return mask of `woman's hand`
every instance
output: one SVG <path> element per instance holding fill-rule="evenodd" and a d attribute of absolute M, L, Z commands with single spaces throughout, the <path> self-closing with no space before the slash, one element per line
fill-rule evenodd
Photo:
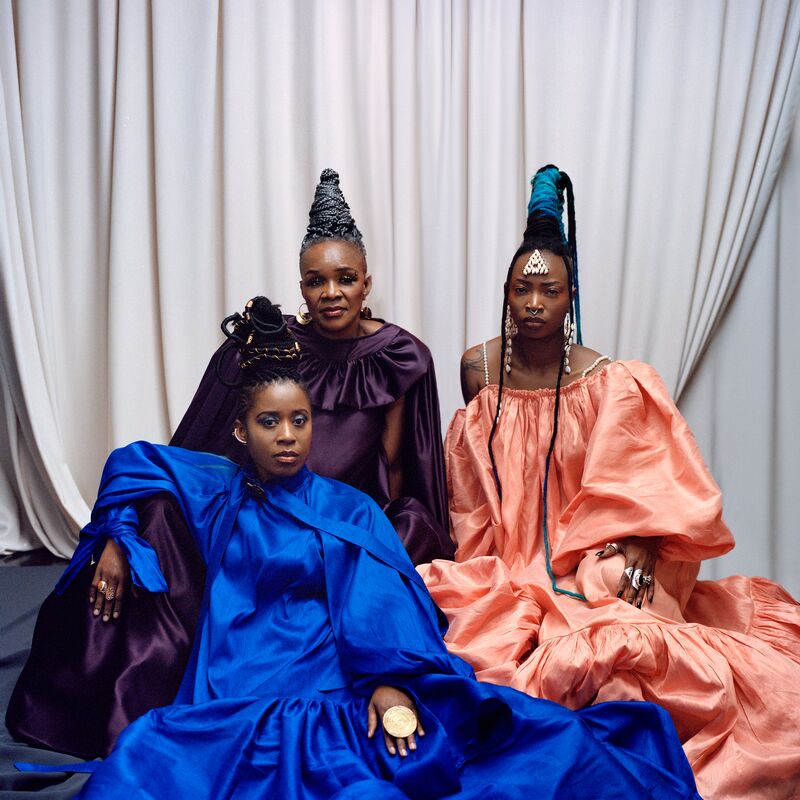
<path fill-rule="evenodd" d="M 625 556 L 626 564 L 619 581 L 617 596 L 640 608 L 646 598 L 651 604 L 654 596 L 655 584 L 654 576 L 660 539 L 656 537 L 631 537 L 613 544 L 607 544 L 604 549 L 596 555 L 600 558 L 608 558 L 620 552 Z"/>
<path fill-rule="evenodd" d="M 130 579 L 130 570 L 126 555 L 120 546 L 114 540 L 109 539 L 98 562 L 89 592 L 89 602 L 94 605 L 93 613 L 96 618 L 102 615 L 102 622 L 108 622 L 111 618 L 118 619 L 122 612 L 123 601 Z M 135 587 L 133 592 L 136 597 Z"/>
<path fill-rule="evenodd" d="M 394 706 L 403 706 L 412 710 L 417 718 L 417 724 L 416 733 L 420 736 L 424 736 L 425 732 L 420 721 L 414 702 L 404 691 L 388 686 L 378 686 L 373 692 L 368 709 L 368 737 L 372 738 L 377 731 L 379 722 L 382 728 L 383 716 L 388 709 Z M 384 730 L 384 741 L 388 752 L 392 755 L 399 751 L 400 755 L 404 757 L 407 755 L 407 750 L 416 750 L 416 741 L 414 733 L 405 738 L 391 738 Z"/>

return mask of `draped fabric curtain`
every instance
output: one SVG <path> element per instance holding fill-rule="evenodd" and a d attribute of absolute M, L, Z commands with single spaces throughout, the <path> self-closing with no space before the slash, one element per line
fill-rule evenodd
<path fill-rule="evenodd" d="M 375 314 L 400 323 L 429 343 L 436 361 L 445 422 L 460 403 L 458 360 L 464 347 L 499 333 L 502 281 L 524 226 L 529 175 L 548 161 L 570 172 L 575 186 L 586 344 L 607 353 L 652 361 L 676 392 L 686 386 L 742 274 L 751 269 L 750 255 L 775 183 L 798 100 L 800 8 L 794 0 L 680 2 L 505 0 L 297 0 L 181 1 L 0 0 L 2 343 L 0 548 L 15 550 L 40 544 L 67 555 L 92 499 L 107 449 L 137 438 L 169 439 L 221 337 L 217 322 L 259 292 L 293 310 L 299 302 L 297 253 L 316 179 L 326 165 L 339 169 L 343 190 L 364 233 L 375 287 L 369 303 Z"/>
<path fill-rule="evenodd" d="M 800 471 L 800 417 L 797 412 L 797 399 L 800 394 L 800 374 L 793 364 L 794 351 L 800 338 L 800 319 L 796 311 L 796 299 L 800 294 L 800 272 L 797 267 L 797 255 L 800 251 L 800 227 L 797 223 L 800 206 L 800 116 L 796 119 L 786 157 L 756 243 L 749 255 L 747 267 L 711 343 L 682 396 L 680 405 L 725 495 L 725 515 L 738 543 L 732 553 L 703 565 L 703 575 L 712 578 L 734 573 L 769 575 L 800 597 L 800 550 L 797 546 L 797 521 L 800 517 L 800 499 L 797 488 Z"/>

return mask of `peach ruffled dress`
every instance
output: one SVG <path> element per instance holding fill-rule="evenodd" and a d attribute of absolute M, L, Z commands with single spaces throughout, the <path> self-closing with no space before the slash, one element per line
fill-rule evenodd
<path fill-rule="evenodd" d="M 500 683 L 574 708 L 608 700 L 649 700 L 669 710 L 694 770 L 701 795 L 710 800 L 800 797 L 800 607 L 779 585 L 762 578 L 733 577 L 714 582 L 696 580 L 701 560 L 721 555 L 733 547 L 733 538 L 721 517 L 721 494 L 703 461 L 693 437 L 655 370 L 641 362 L 615 362 L 562 388 L 558 432 L 549 479 L 548 514 L 553 570 L 558 587 L 585 594 L 587 602 L 554 593 L 546 567 L 541 501 L 545 458 L 552 430 L 555 390 L 504 390 L 502 415 L 493 445 L 504 497 L 500 504 L 486 447 L 497 398 L 497 385 L 486 386 L 452 421 L 445 441 L 452 526 L 457 546 L 456 563 L 438 560 L 418 568 L 432 594 L 449 619 L 448 647 L 473 665 L 479 679 Z M 616 588 L 625 562 L 622 554 L 601 561 L 594 554 L 607 543 L 630 536 L 662 536 L 656 573 L 654 603 L 638 609 L 616 598 Z"/>

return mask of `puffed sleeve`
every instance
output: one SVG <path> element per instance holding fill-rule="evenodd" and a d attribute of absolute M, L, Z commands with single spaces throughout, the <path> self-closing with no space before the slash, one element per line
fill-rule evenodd
<path fill-rule="evenodd" d="M 587 549 L 601 548 L 604 543 L 628 537 L 660 537 L 659 558 L 675 561 L 697 561 L 722 555 L 734 546 L 732 535 L 722 519 L 721 493 L 704 462 L 691 431 L 673 402 L 661 378 L 652 367 L 638 361 L 614 365 L 615 380 L 605 382 L 595 396 L 596 417 L 588 440 L 579 489 L 561 511 L 553 544 L 553 568 L 557 574 L 564 574 L 572 569 Z"/>
<path fill-rule="evenodd" d="M 94 556 L 98 556 L 109 539 L 115 540 L 126 553 L 134 585 L 153 592 L 165 592 L 168 588 L 154 549 L 138 535 L 138 518 L 134 502 L 164 491 L 170 493 L 176 500 L 205 557 L 210 546 L 208 541 L 215 513 L 224 498 L 237 467 L 222 457 L 144 442 L 136 442 L 112 452 L 106 463 L 90 523 L 83 528 L 78 546 L 67 568 L 56 586 L 55 592 L 61 595 L 84 565 Z"/>

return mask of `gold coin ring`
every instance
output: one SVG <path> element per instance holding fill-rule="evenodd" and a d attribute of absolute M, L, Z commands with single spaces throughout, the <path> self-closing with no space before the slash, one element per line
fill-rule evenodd
<path fill-rule="evenodd" d="M 406 738 L 415 732 L 417 728 L 417 718 L 414 712 L 410 708 L 398 705 L 390 707 L 384 714 L 382 719 L 384 731 L 390 736 L 396 738 Z"/>

